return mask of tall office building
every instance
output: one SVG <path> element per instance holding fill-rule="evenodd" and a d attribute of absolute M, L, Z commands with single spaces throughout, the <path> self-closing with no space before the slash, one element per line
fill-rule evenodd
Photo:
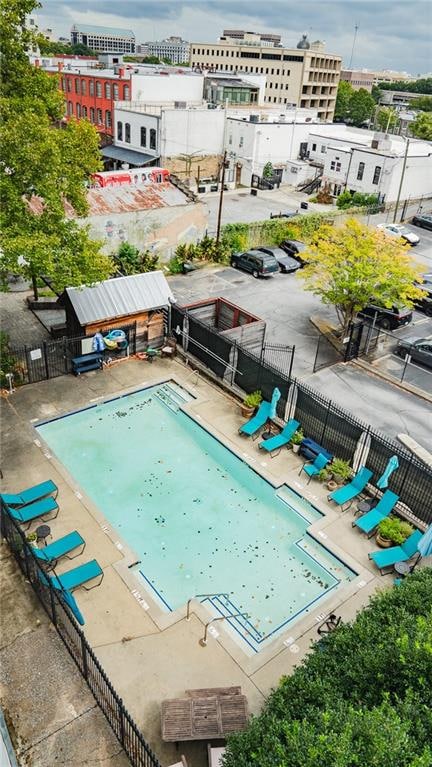
<path fill-rule="evenodd" d="M 193 68 L 204 70 L 256 74 L 266 74 L 265 102 L 283 106 L 293 105 L 303 108 L 317 109 L 319 118 L 324 121 L 333 121 L 334 112 L 341 67 L 341 57 L 322 51 L 322 44 L 311 46 L 304 34 L 295 49 L 291 49 L 277 45 L 270 45 L 259 42 L 246 42 L 241 39 L 237 41 L 232 38 L 213 43 L 191 42 L 190 61 Z"/>
<path fill-rule="evenodd" d="M 156 56 L 160 59 L 168 59 L 174 64 L 184 63 L 189 61 L 190 49 L 190 43 L 179 37 L 172 36 L 163 40 L 144 43 L 147 50 L 147 55 L 152 56 Z"/>
<path fill-rule="evenodd" d="M 135 34 L 130 30 L 99 26 L 85 24 L 79 25 L 74 24 L 71 29 L 71 44 L 84 44 L 96 52 L 109 53 L 118 53 L 129 54 L 135 52 Z"/>

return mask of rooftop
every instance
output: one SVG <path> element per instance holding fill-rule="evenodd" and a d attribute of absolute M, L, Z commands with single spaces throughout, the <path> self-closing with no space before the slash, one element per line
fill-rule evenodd
<path fill-rule="evenodd" d="M 133 31 L 129 29 L 109 27 L 87 24 L 74 24 L 71 31 L 75 31 L 86 32 L 92 34 L 111 36 L 126 37 L 131 37 L 135 38 L 135 35 Z"/>
<path fill-rule="evenodd" d="M 79 321 L 82 325 L 103 320 L 163 307 L 168 305 L 174 298 L 165 277 L 161 271 L 155 271 L 141 274 L 117 278 L 101 282 L 89 287 L 69 288 L 65 291 L 69 298 Z"/>
<path fill-rule="evenodd" d="M 169 182 L 165 182 L 151 185 L 135 186 L 111 187 L 100 189 L 89 189 L 87 196 L 89 207 L 88 216 L 95 216 L 113 213 L 121 213 L 155 209 L 166 207 L 189 204 L 189 200 L 179 189 Z"/>
<path fill-rule="evenodd" d="M 368 148 L 379 153 L 385 152 L 397 156 L 403 156 L 405 152 L 406 143 L 403 137 L 391 134 L 387 135 L 377 133 L 373 131 L 357 128 L 343 124 L 326 124 L 311 130 L 311 134 L 318 135 L 324 138 L 328 138 L 350 143 L 360 147 Z M 414 139 L 410 139 L 408 154 L 410 156 L 428 156 L 432 154 L 432 143 L 425 141 Z M 389 149 L 371 149 L 372 140 L 377 138 L 390 144 Z"/>

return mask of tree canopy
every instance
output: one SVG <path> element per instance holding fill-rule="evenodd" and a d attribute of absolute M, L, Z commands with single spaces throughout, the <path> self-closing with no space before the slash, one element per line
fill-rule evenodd
<path fill-rule="evenodd" d="M 349 767 L 429 767 L 432 762 L 432 651 L 432 569 L 417 570 L 399 585 L 378 593 L 358 615 L 353 625 L 343 624 L 316 643 L 302 664 L 296 668 L 291 676 L 282 678 L 278 688 L 271 693 L 260 715 L 252 718 L 245 732 L 229 736 L 224 767 Z"/>
<path fill-rule="evenodd" d="M 381 131 L 390 131 L 395 128 L 399 121 L 399 116 L 395 109 L 391 108 L 383 107 L 377 110 L 375 119 Z"/>
<path fill-rule="evenodd" d="M 422 296 L 422 291 L 414 286 L 414 282 L 421 282 L 421 268 L 415 265 L 402 241 L 385 234 L 380 231 L 361 224 L 355 220 L 350 220 L 340 227 L 323 225 L 315 235 L 314 242 L 304 256 L 308 263 L 299 276 L 305 281 L 305 288 L 320 297 L 324 304 L 333 305 L 344 334 L 359 312 L 372 300 L 383 306 L 402 305 L 412 305 L 414 299 Z"/>
<path fill-rule="evenodd" d="M 383 82 L 378 82 L 378 87 L 382 90 L 400 91 L 424 94 L 432 94 L 432 77 L 427 78 L 421 78 L 415 81 L 406 81 L 404 80 L 391 83 Z"/>
<path fill-rule="evenodd" d="M 422 112 L 416 116 L 415 120 L 411 123 L 410 128 L 410 133 L 416 138 L 425 140 L 432 141 L 432 113 Z"/>
<path fill-rule="evenodd" d="M 348 81 L 339 81 L 335 110 L 335 120 L 342 121 L 353 124 L 359 128 L 368 120 L 372 117 L 373 112 L 375 105 L 375 99 L 366 89 L 362 88 L 356 91 Z"/>
<path fill-rule="evenodd" d="M 34 280 L 39 273 L 48 276 L 57 289 L 108 278 L 112 271 L 112 260 L 101 253 L 99 243 L 90 240 L 87 230 L 65 215 L 65 206 L 79 217 L 87 213 L 86 179 L 101 166 L 97 132 L 89 122 L 72 120 L 61 127 L 64 114 L 64 98 L 58 87 L 58 79 L 31 65 L 26 52 L 35 39 L 34 34 L 25 27 L 25 19 L 37 4 L 34 0 L 1 0 L 2 22 L 0 35 L 1 55 L 0 105 L 2 114 L 0 133 L 2 160 L 0 177 L 2 253 L 0 266 L 3 282 L 7 273 L 21 274 Z"/>
<path fill-rule="evenodd" d="M 420 96 L 410 101 L 410 108 L 426 112 L 432 112 L 432 96 Z"/>

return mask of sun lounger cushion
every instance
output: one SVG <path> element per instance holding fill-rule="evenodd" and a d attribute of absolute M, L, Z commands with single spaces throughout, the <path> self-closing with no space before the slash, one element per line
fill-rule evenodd
<path fill-rule="evenodd" d="M 259 448 L 269 452 L 282 447 L 288 443 L 300 425 L 298 421 L 291 419 L 284 427 L 281 433 L 259 443 Z"/>
<path fill-rule="evenodd" d="M 9 506 L 24 506 L 54 493 L 57 494 L 58 488 L 52 480 L 48 480 L 39 484 L 26 489 L 17 494 L 2 494 L 1 496 L 4 502 Z"/>
<path fill-rule="evenodd" d="M 409 559 L 416 553 L 418 543 L 422 537 L 422 533 L 416 529 L 402 545 L 370 553 L 369 558 L 373 560 L 377 567 L 381 570 L 391 566 L 400 561 L 405 561 Z"/>
<path fill-rule="evenodd" d="M 56 511 L 56 517 L 59 509 L 57 502 L 51 497 L 47 497 L 29 505 L 19 508 L 8 508 L 9 513 L 13 519 L 20 523 L 28 523 L 35 519 L 44 515 Z"/>
<path fill-rule="evenodd" d="M 76 531 L 74 531 L 62 537 L 43 548 L 34 548 L 34 555 L 41 560 L 50 562 L 61 558 L 79 546 L 85 546 L 85 542 L 81 535 Z"/>
<path fill-rule="evenodd" d="M 271 403 L 267 401 L 263 401 L 260 405 L 257 413 L 247 422 L 240 427 L 239 432 L 248 435 L 246 436 L 251 436 L 262 427 L 264 426 L 268 419 L 270 414 Z"/>

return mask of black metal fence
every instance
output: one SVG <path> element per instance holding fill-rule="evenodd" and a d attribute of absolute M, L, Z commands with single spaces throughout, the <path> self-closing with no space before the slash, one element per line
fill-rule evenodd
<path fill-rule="evenodd" d="M 160 763 L 145 740 L 143 735 L 131 717 L 98 660 L 62 597 L 60 592 L 52 587 L 40 562 L 34 555 L 32 545 L 28 543 L 26 536 L 17 523 L 10 516 L 4 503 L 0 501 L 0 513 L 1 535 L 7 542 L 26 579 L 31 585 L 82 675 L 128 757 L 133 767 L 161 767 Z"/>
<path fill-rule="evenodd" d="M 390 456 L 397 455 L 400 469 L 391 476 L 391 489 L 399 495 L 401 501 L 416 519 L 426 524 L 432 524 L 432 470 L 400 445 L 379 432 L 304 383 L 292 377 L 290 355 L 281 356 L 270 364 L 263 353 L 257 356 L 235 344 L 230 344 L 215 331 L 188 315 L 186 310 L 176 306 L 171 311 L 172 333 L 177 326 L 181 331 L 177 336 L 188 353 L 196 358 L 233 389 L 248 393 L 260 389 L 264 399 L 270 400 L 275 386 L 282 392 L 277 407 L 277 415 L 284 420 L 288 417 L 294 417 L 299 421 L 306 436 L 313 439 L 334 455 L 352 462 L 360 440 L 365 446 L 366 465 L 373 471 L 373 481 L 377 481 L 384 471 Z"/>
<path fill-rule="evenodd" d="M 10 349 L 10 354 L 14 359 L 14 384 L 19 385 L 38 382 L 67 374 L 72 372 L 72 359 L 83 354 L 83 341 L 89 343 L 92 337 L 79 336 L 71 338 L 65 337 L 60 339 L 43 341 L 37 345 Z M 129 347 L 121 350 L 106 350 L 103 357 L 107 363 L 113 359 L 136 353 L 136 323 L 114 328 L 125 332 Z M 105 334 L 109 333 L 108 329 Z"/>

